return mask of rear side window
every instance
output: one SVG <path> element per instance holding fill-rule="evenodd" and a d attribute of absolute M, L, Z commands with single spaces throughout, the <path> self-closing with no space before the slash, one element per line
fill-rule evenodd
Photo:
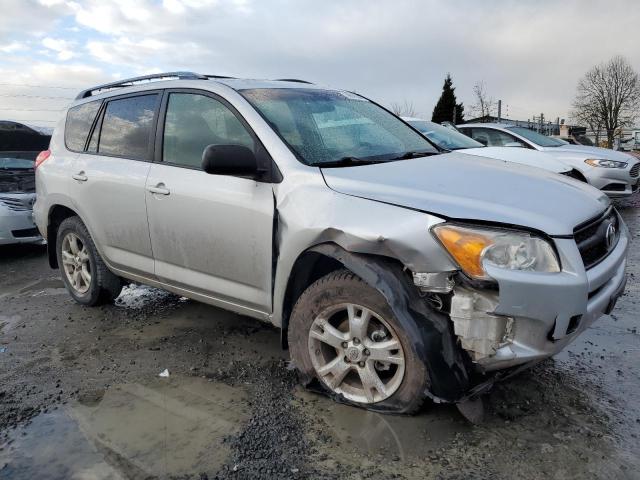
<path fill-rule="evenodd" d="M 101 101 L 95 101 L 73 107 L 68 111 L 65 128 L 65 144 L 68 150 L 80 152 L 84 150 L 85 143 L 90 130 L 101 104 Z"/>
<path fill-rule="evenodd" d="M 153 123 L 158 105 L 158 94 L 154 94 L 126 98 L 109 101 L 105 110 L 99 140 L 98 153 L 103 154 L 135 159 L 147 159 L 149 155 Z"/>

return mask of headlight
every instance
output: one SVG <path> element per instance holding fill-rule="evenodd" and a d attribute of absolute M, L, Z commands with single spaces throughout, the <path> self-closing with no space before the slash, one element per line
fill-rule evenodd
<path fill-rule="evenodd" d="M 484 264 L 489 264 L 502 269 L 541 272 L 560 272 L 560 267 L 558 259 L 551 245 L 545 240 L 525 232 L 466 227 L 444 223 L 435 226 L 432 230 L 435 235 L 464 272 L 469 276 L 476 279 L 487 280 L 491 278 L 485 270 Z"/>
<path fill-rule="evenodd" d="M 612 168 L 622 168 L 620 169 L 626 168 L 628 164 L 626 162 L 610 160 L 600 159 L 585 159 L 585 163 L 595 167 Z"/>

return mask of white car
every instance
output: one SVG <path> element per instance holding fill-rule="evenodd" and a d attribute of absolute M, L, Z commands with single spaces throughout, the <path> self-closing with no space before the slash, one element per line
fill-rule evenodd
<path fill-rule="evenodd" d="M 424 135 L 440 148 L 466 154 L 496 159 L 543 169 L 552 172 L 567 175 L 582 181 L 586 181 L 580 173 L 569 166 L 546 155 L 531 150 L 488 146 L 482 144 L 457 131 L 454 126 L 446 127 L 420 118 L 408 117 L 402 117 L 402 119 Z"/>
<path fill-rule="evenodd" d="M 475 140 L 489 146 L 522 147 L 543 152 L 581 172 L 589 184 L 601 190 L 611 197 L 623 197 L 628 196 L 637 191 L 640 171 L 640 162 L 632 155 L 617 151 L 602 148 L 583 145 L 572 145 L 562 140 L 549 137 L 523 127 L 493 123 L 476 123 L 456 126 L 460 131 Z"/>

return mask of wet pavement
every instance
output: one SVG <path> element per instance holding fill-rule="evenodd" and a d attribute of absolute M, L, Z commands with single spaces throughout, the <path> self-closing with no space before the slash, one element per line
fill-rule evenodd
<path fill-rule="evenodd" d="M 629 286 L 612 315 L 600 320 L 561 354 L 493 389 L 485 399 L 486 414 L 483 425 L 470 426 L 452 406 L 432 405 L 415 417 L 381 415 L 345 406 L 300 388 L 279 347 L 279 331 L 259 322 L 148 287 L 128 286 L 114 305 L 91 309 L 76 305 L 66 293 L 56 271 L 49 270 L 43 247 L 13 247 L 0 249 L 0 479 L 135 479 L 292 478 L 591 479 L 640 479 L 640 328 L 638 320 L 640 249 L 639 198 L 617 204 L 634 236 L 628 267 Z M 169 377 L 158 375 L 167 368 Z"/>

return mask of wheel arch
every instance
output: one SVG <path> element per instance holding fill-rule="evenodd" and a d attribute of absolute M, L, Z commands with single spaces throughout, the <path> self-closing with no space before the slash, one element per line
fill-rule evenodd
<path fill-rule="evenodd" d="M 424 393 L 437 402 L 454 402 L 464 397 L 472 383 L 463 352 L 457 343 L 451 322 L 447 315 L 434 310 L 421 298 L 401 263 L 395 259 L 387 257 L 367 254 L 352 253 L 333 243 L 325 243 L 311 248 L 303 253 L 296 262 L 299 268 L 317 265 L 317 262 L 327 262 L 328 274 L 335 269 L 346 268 L 383 295 L 400 323 L 407 329 L 408 336 L 413 339 L 413 346 L 417 352 L 427 363 L 430 379 L 430 391 Z M 286 331 L 288 327 L 290 311 L 295 303 L 293 293 L 303 288 L 301 283 L 294 288 L 291 284 L 291 295 L 288 301 L 293 301 L 282 323 L 283 341 L 286 341 Z M 309 280 L 320 273 L 314 273 L 307 276 Z M 290 282 L 296 281 L 290 277 Z"/>
<path fill-rule="evenodd" d="M 281 342 L 283 349 L 288 349 L 288 333 L 289 319 L 294 306 L 300 296 L 309 286 L 322 277 L 334 271 L 344 268 L 344 265 L 335 258 L 313 247 L 301 253 L 295 261 L 288 279 L 285 291 L 282 309 Z"/>
<path fill-rule="evenodd" d="M 75 216 L 80 216 L 77 212 L 67 206 L 60 204 L 55 204 L 50 207 L 47 217 L 47 246 L 48 260 L 50 267 L 56 269 L 59 267 L 56 253 L 57 236 L 57 232 L 60 225 L 65 219 Z"/>

